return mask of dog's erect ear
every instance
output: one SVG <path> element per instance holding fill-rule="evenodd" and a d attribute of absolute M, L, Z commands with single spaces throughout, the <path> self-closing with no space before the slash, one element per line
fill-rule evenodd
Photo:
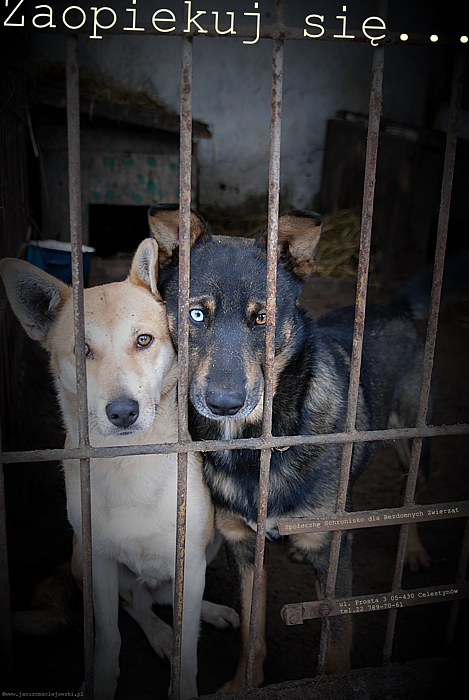
<path fill-rule="evenodd" d="M 133 284 L 143 286 L 149 289 L 157 298 L 162 300 L 157 288 L 158 276 L 158 245 L 156 241 L 148 237 L 142 241 L 134 255 L 128 279 Z"/>
<path fill-rule="evenodd" d="M 322 229 L 322 220 L 319 214 L 311 211 L 301 210 L 291 210 L 279 217 L 278 226 L 278 259 L 284 268 L 295 275 L 303 282 L 316 270 L 315 254 L 316 248 L 319 241 Z M 266 248 L 267 242 L 267 229 L 265 229 L 257 236 L 256 241 L 259 246 Z"/>
<path fill-rule="evenodd" d="M 166 265 L 170 260 L 174 251 L 179 247 L 179 204 L 156 204 L 149 209 L 148 218 L 151 235 L 155 238 L 158 243 L 159 251 L 159 261 L 161 266 Z M 208 230 L 204 220 L 192 211 L 190 212 L 190 247 Z"/>
<path fill-rule="evenodd" d="M 25 261 L 11 258 L 4 258 L 0 263 L 0 271 L 12 309 L 25 330 L 32 339 L 44 343 L 51 327 L 64 303 L 72 295 L 72 288 L 54 277 Z"/>

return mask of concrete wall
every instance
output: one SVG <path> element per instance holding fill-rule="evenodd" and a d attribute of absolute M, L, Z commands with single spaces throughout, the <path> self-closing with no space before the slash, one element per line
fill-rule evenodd
<path fill-rule="evenodd" d="M 209 141 L 201 140 L 199 151 L 201 170 L 200 205 L 258 209 L 266 206 L 269 141 L 270 79 L 271 41 L 262 39 L 253 45 L 243 44 L 241 37 L 199 38 L 194 39 L 194 117 L 209 123 L 214 137 Z M 311 40 L 287 42 L 285 50 L 282 161 L 282 207 L 310 207 L 319 189 L 327 120 L 334 117 L 339 109 L 366 113 L 368 106 L 372 50 L 371 44 L 330 43 Z M 80 37 L 80 60 L 84 66 L 100 70 L 121 81 L 157 94 L 178 111 L 179 103 L 180 39 L 168 35 L 152 36 L 143 33 L 108 36 L 103 32 L 103 40 Z M 383 114 L 386 118 L 419 126 L 423 124 L 431 48 L 400 46 L 387 48 Z M 340 32 L 343 0 L 287 0 L 286 24 L 305 27 L 304 18 L 311 13 L 325 14 L 324 25 Z M 423 30 L 425 2 L 390 1 L 390 22 L 397 31 Z M 192 3 L 192 10 L 206 10 L 206 22 L 213 24 L 212 10 L 220 10 L 220 22 L 225 11 L 235 11 L 236 21 L 253 23 L 253 19 L 244 17 L 242 13 L 253 11 L 253 2 L 244 0 L 197 0 Z M 52 39 L 39 31 L 30 41 L 31 57 L 43 55 L 50 59 L 62 59 L 64 55 L 64 37 Z M 377 3 L 365 0 L 348 0 L 347 28 L 360 28 L 364 19 L 379 14 Z M 171 0 L 138 0 L 138 21 L 148 22 L 156 8 L 172 8 L 178 19 L 182 20 L 182 2 Z M 131 18 L 124 9 L 132 7 L 131 0 L 107 2 L 117 10 L 120 27 Z M 264 25 L 272 22 L 272 0 L 258 0 Z"/>

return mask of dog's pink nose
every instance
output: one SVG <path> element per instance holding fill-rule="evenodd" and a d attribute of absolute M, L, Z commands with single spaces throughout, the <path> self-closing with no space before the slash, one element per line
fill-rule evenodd
<path fill-rule="evenodd" d="M 139 406 L 137 401 L 126 398 L 121 398 L 109 403 L 106 407 L 106 413 L 110 422 L 117 427 L 122 428 L 127 428 L 134 424 L 138 417 L 139 413 Z"/>

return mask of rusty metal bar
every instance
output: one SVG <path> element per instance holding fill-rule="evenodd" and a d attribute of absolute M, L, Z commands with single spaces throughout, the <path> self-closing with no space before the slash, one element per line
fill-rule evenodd
<path fill-rule="evenodd" d="M 386 429 L 371 431 L 359 431 L 301 436 L 279 436 L 225 440 L 209 440 L 186 443 L 167 443 L 132 446 L 94 447 L 62 449 L 15 451 L 0 453 L 0 462 L 7 464 L 22 462 L 29 463 L 33 462 L 68 459 L 113 457 L 120 456 L 195 452 L 242 449 L 275 449 L 300 445 L 315 445 L 342 444 L 350 442 L 362 442 L 413 439 L 419 437 L 457 436 L 469 434 L 469 424 L 453 424 L 455 425 L 425 426 L 412 428 Z"/>
<path fill-rule="evenodd" d="M 407 523 L 425 522 L 432 520 L 442 520 L 460 517 L 469 517 L 469 501 L 462 501 L 421 505 L 396 508 L 390 508 L 362 511 L 355 511 L 344 514 L 333 514 L 329 516 L 282 519 L 278 521 L 279 533 L 284 536 L 288 535 L 318 532 L 336 531 L 386 526 Z"/>
<path fill-rule="evenodd" d="M 71 248 L 75 343 L 79 441 L 80 446 L 89 445 L 86 382 L 85 343 L 84 335 L 84 315 L 83 292 L 84 284 L 82 250 L 81 174 L 80 139 L 79 92 L 78 37 L 70 36 L 67 40 L 67 62 L 66 66 L 67 90 L 67 123 L 70 229 Z"/>
<path fill-rule="evenodd" d="M 270 141 L 268 196 L 267 249 L 266 319 L 266 356 L 263 422 L 262 434 L 271 437 L 272 416 L 274 385 L 275 329 L 276 315 L 276 293 L 278 249 L 278 219 L 279 213 L 280 179 L 281 126 L 282 112 L 283 66 L 283 41 L 274 41 L 272 45 Z M 276 12 L 279 18 L 283 15 L 283 0 L 276 0 Z"/>
<path fill-rule="evenodd" d="M 337 29 L 324 28 L 324 33 L 320 36 L 311 37 L 305 36 L 304 31 L 309 28 L 306 24 L 301 27 L 288 27 L 281 24 L 266 25 L 260 24 L 259 39 L 287 40 L 313 42 L 352 43 L 361 43 L 370 44 L 370 39 L 364 35 L 360 28 L 346 28 L 351 37 L 337 38 Z M 435 46 L 435 41 L 430 38 L 430 34 L 394 32 L 386 30 L 384 38 L 379 40 L 379 45 L 390 45 Z M 139 21 L 139 28 L 144 30 L 138 32 L 138 36 L 176 36 L 187 38 L 187 22 L 175 22 L 174 29 L 169 34 L 161 33 L 150 23 Z M 64 34 L 68 35 L 75 34 L 90 36 L 93 32 L 93 25 L 88 21 L 82 27 L 75 29 L 70 29 L 64 26 L 51 27 L 47 30 L 51 35 Z M 224 38 L 243 39 L 256 39 L 257 32 L 254 24 L 236 24 L 236 35 L 226 34 Z M 461 33 L 438 35 L 438 46 L 459 46 L 461 42 Z M 195 33 L 191 36 L 199 36 L 215 38 L 220 38 L 220 34 L 215 29 L 214 25 L 199 22 L 202 32 Z M 122 20 L 122 26 L 113 27 L 103 33 L 103 36 L 122 35 L 129 36 L 129 31 L 123 27 L 126 23 Z M 27 30 L 32 33 L 44 31 L 31 25 Z M 229 28 L 227 24 L 220 23 L 219 28 L 220 32 Z"/>
<path fill-rule="evenodd" d="M 192 37 L 182 39 L 180 102 L 180 186 L 179 229 L 179 295 L 178 318 L 178 361 L 179 369 L 178 392 L 178 440 L 183 443 L 189 441 L 188 424 L 188 372 L 189 354 L 188 347 L 189 323 L 190 240 L 191 170 L 192 146 L 192 76 L 193 54 Z M 188 452 L 178 453 L 177 522 L 173 616 L 173 646 L 171 664 L 171 698 L 178 700 L 180 696 L 180 685 L 185 553 L 186 529 Z"/>
<path fill-rule="evenodd" d="M 8 679 L 9 670 L 12 668 L 12 638 L 10 592 L 8 553 L 6 523 L 6 513 L 5 494 L 4 473 L 3 464 L 0 463 L 0 658 Z M 0 427 L 0 448 L 1 446 L 1 425 Z"/>
<path fill-rule="evenodd" d="M 377 161 L 379 132 L 382 101 L 382 88 L 384 65 L 384 47 L 379 47 L 374 50 L 373 58 L 366 154 L 365 163 L 365 173 L 359 258 L 357 276 L 357 284 L 352 352 L 345 431 L 351 431 L 355 429 L 358 401 L 367 291 L 371 241 L 371 236 Z M 345 511 L 353 444 L 350 442 L 345 444 L 342 455 L 336 507 L 338 513 Z M 335 592 L 341 540 L 341 531 L 333 533 L 325 595 L 326 598 L 333 597 Z M 325 669 L 329 632 L 329 625 L 326 617 L 322 626 L 318 667 L 319 673 L 325 673 Z"/>
<path fill-rule="evenodd" d="M 469 582 L 461 581 L 456 583 L 439 586 L 386 592 L 339 599 L 332 598 L 295 604 L 289 604 L 282 607 L 281 614 L 282 618 L 287 625 L 303 624 L 304 619 L 325 618 L 340 615 L 392 610 L 424 604 L 440 602 L 454 601 L 469 597 Z"/>
<path fill-rule="evenodd" d="M 443 174 L 432 286 L 429 315 L 424 354 L 422 380 L 417 418 L 417 427 L 425 425 L 428 410 L 439 314 L 446 245 L 457 142 L 459 113 L 461 104 L 465 62 L 465 51 L 459 50 L 456 55 L 453 77 Z M 404 500 L 404 506 L 411 506 L 414 502 L 422 444 L 422 438 L 415 438 L 412 446 L 411 459 Z M 401 586 L 409 529 L 409 525 L 403 525 L 401 529 L 398 544 L 392 586 L 393 590 L 399 590 Z M 397 611 L 393 610 L 389 616 L 383 655 L 384 662 L 388 662 L 391 657 Z"/>
<path fill-rule="evenodd" d="M 465 578 L 469 556 L 469 517 L 466 521 L 463 539 L 456 576 L 456 583 L 461 585 L 465 582 Z M 450 649 L 454 638 L 459 610 L 459 600 L 455 600 L 452 604 L 447 628 L 446 639 L 446 649 L 448 654 L 450 653 Z"/>
<path fill-rule="evenodd" d="M 267 265 L 266 302 L 266 354 L 262 435 L 268 437 L 272 435 L 272 415 L 274 383 L 275 337 L 278 227 L 280 180 L 281 113 L 282 109 L 283 63 L 283 41 L 273 41 L 272 57 L 271 113 L 270 130 L 269 191 L 268 208 Z M 259 493 L 254 573 L 245 675 L 246 688 L 252 688 L 256 643 L 259 626 L 259 613 L 263 576 L 270 467 L 271 457 L 271 448 L 261 450 L 260 461 Z M 277 1 L 276 8 L 278 19 L 283 15 L 283 1 Z"/>
<path fill-rule="evenodd" d="M 371 94 L 370 98 L 366 156 L 359 259 L 358 263 L 354 329 L 345 431 L 349 432 L 355 429 L 357 411 L 365 318 L 370 255 L 372 223 L 376 177 L 379 132 L 382 100 L 382 87 L 384 64 L 384 48 L 375 48 L 373 60 Z M 343 452 L 337 502 L 337 512 L 345 508 L 353 443 L 349 442 L 345 447 Z"/>
<path fill-rule="evenodd" d="M 454 69 L 446 145 L 438 224 L 429 316 L 426 339 L 421 392 L 417 425 L 425 424 L 428 408 L 439 315 L 447 236 L 456 153 L 459 116 L 462 98 L 465 63 L 465 51 L 460 49 L 457 53 Z"/>
<path fill-rule="evenodd" d="M 193 51 L 192 38 L 185 38 L 182 42 L 180 102 L 180 142 L 179 245 L 179 296 L 178 319 L 178 353 L 179 371 L 178 394 L 178 416 L 179 422 L 178 431 L 179 441 L 184 442 L 188 440 L 188 346 L 189 324 L 189 291 L 190 269 L 190 223 L 191 189 L 192 131 L 192 55 Z"/>
<path fill-rule="evenodd" d="M 89 446 L 85 351 L 84 310 L 83 295 L 84 284 L 82 246 L 81 175 L 80 144 L 79 77 L 78 50 L 78 36 L 68 36 L 67 42 L 66 79 L 67 109 L 68 161 L 71 249 L 76 371 L 78 416 L 79 445 L 81 448 Z M 80 471 L 82 526 L 84 627 L 85 677 L 85 698 L 93 698 L 94 692 L 93 592 L 92 581 L 91 517 L 90 462 L 86 457 L 80 460 Z"/>

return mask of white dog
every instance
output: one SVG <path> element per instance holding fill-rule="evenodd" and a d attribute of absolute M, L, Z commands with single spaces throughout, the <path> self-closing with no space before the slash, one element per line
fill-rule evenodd
<path fill-rule="evenodd" d="M 177 462 L 175 454 L 96 459 L 91 460 L 91 478 L 93 591 L 95 615 L 95 697 L 99 700 L 113 698 L 119 674 L 120 636 L 117 623 L 119 599 L 126 610 L 141 626 L 158 656 L 170 658 L 172 647 L 172 629 L 151 611 L 152 603 L 172 604 L 175 559 Z M 158 248 L 155 241 L 148 239 L 139 244 L 127 280 L 84 290 L 87 385 L 90 440 L 93 446 L 133 445 L 177 442 L 177 407 L 176 403 L 177 359 L 170 339 L 164 304 L 157 290 Z M 27 333 L 47 349 L 66 431 L 66 447 L 78 447 L 77 408 L 72 294 L 69 286 L 24 261 L 7 259 L 0 262 L 0 271 L 12 307 Z M 203 601 L 207 548 L 213 537 L 213 507 L 202 479 L 201 457 L 189 453 L 188 473 L 187 524 L 181 670 L 181 698 L 197 697 L 197 644 L 200 618 L 221 627 L 239 624 L 238 616 L 232 609 Z M 79 584 L 82 576 L 79 460 L 64 460 L 68 515 L 75 534 L 72 570 Z"/>

